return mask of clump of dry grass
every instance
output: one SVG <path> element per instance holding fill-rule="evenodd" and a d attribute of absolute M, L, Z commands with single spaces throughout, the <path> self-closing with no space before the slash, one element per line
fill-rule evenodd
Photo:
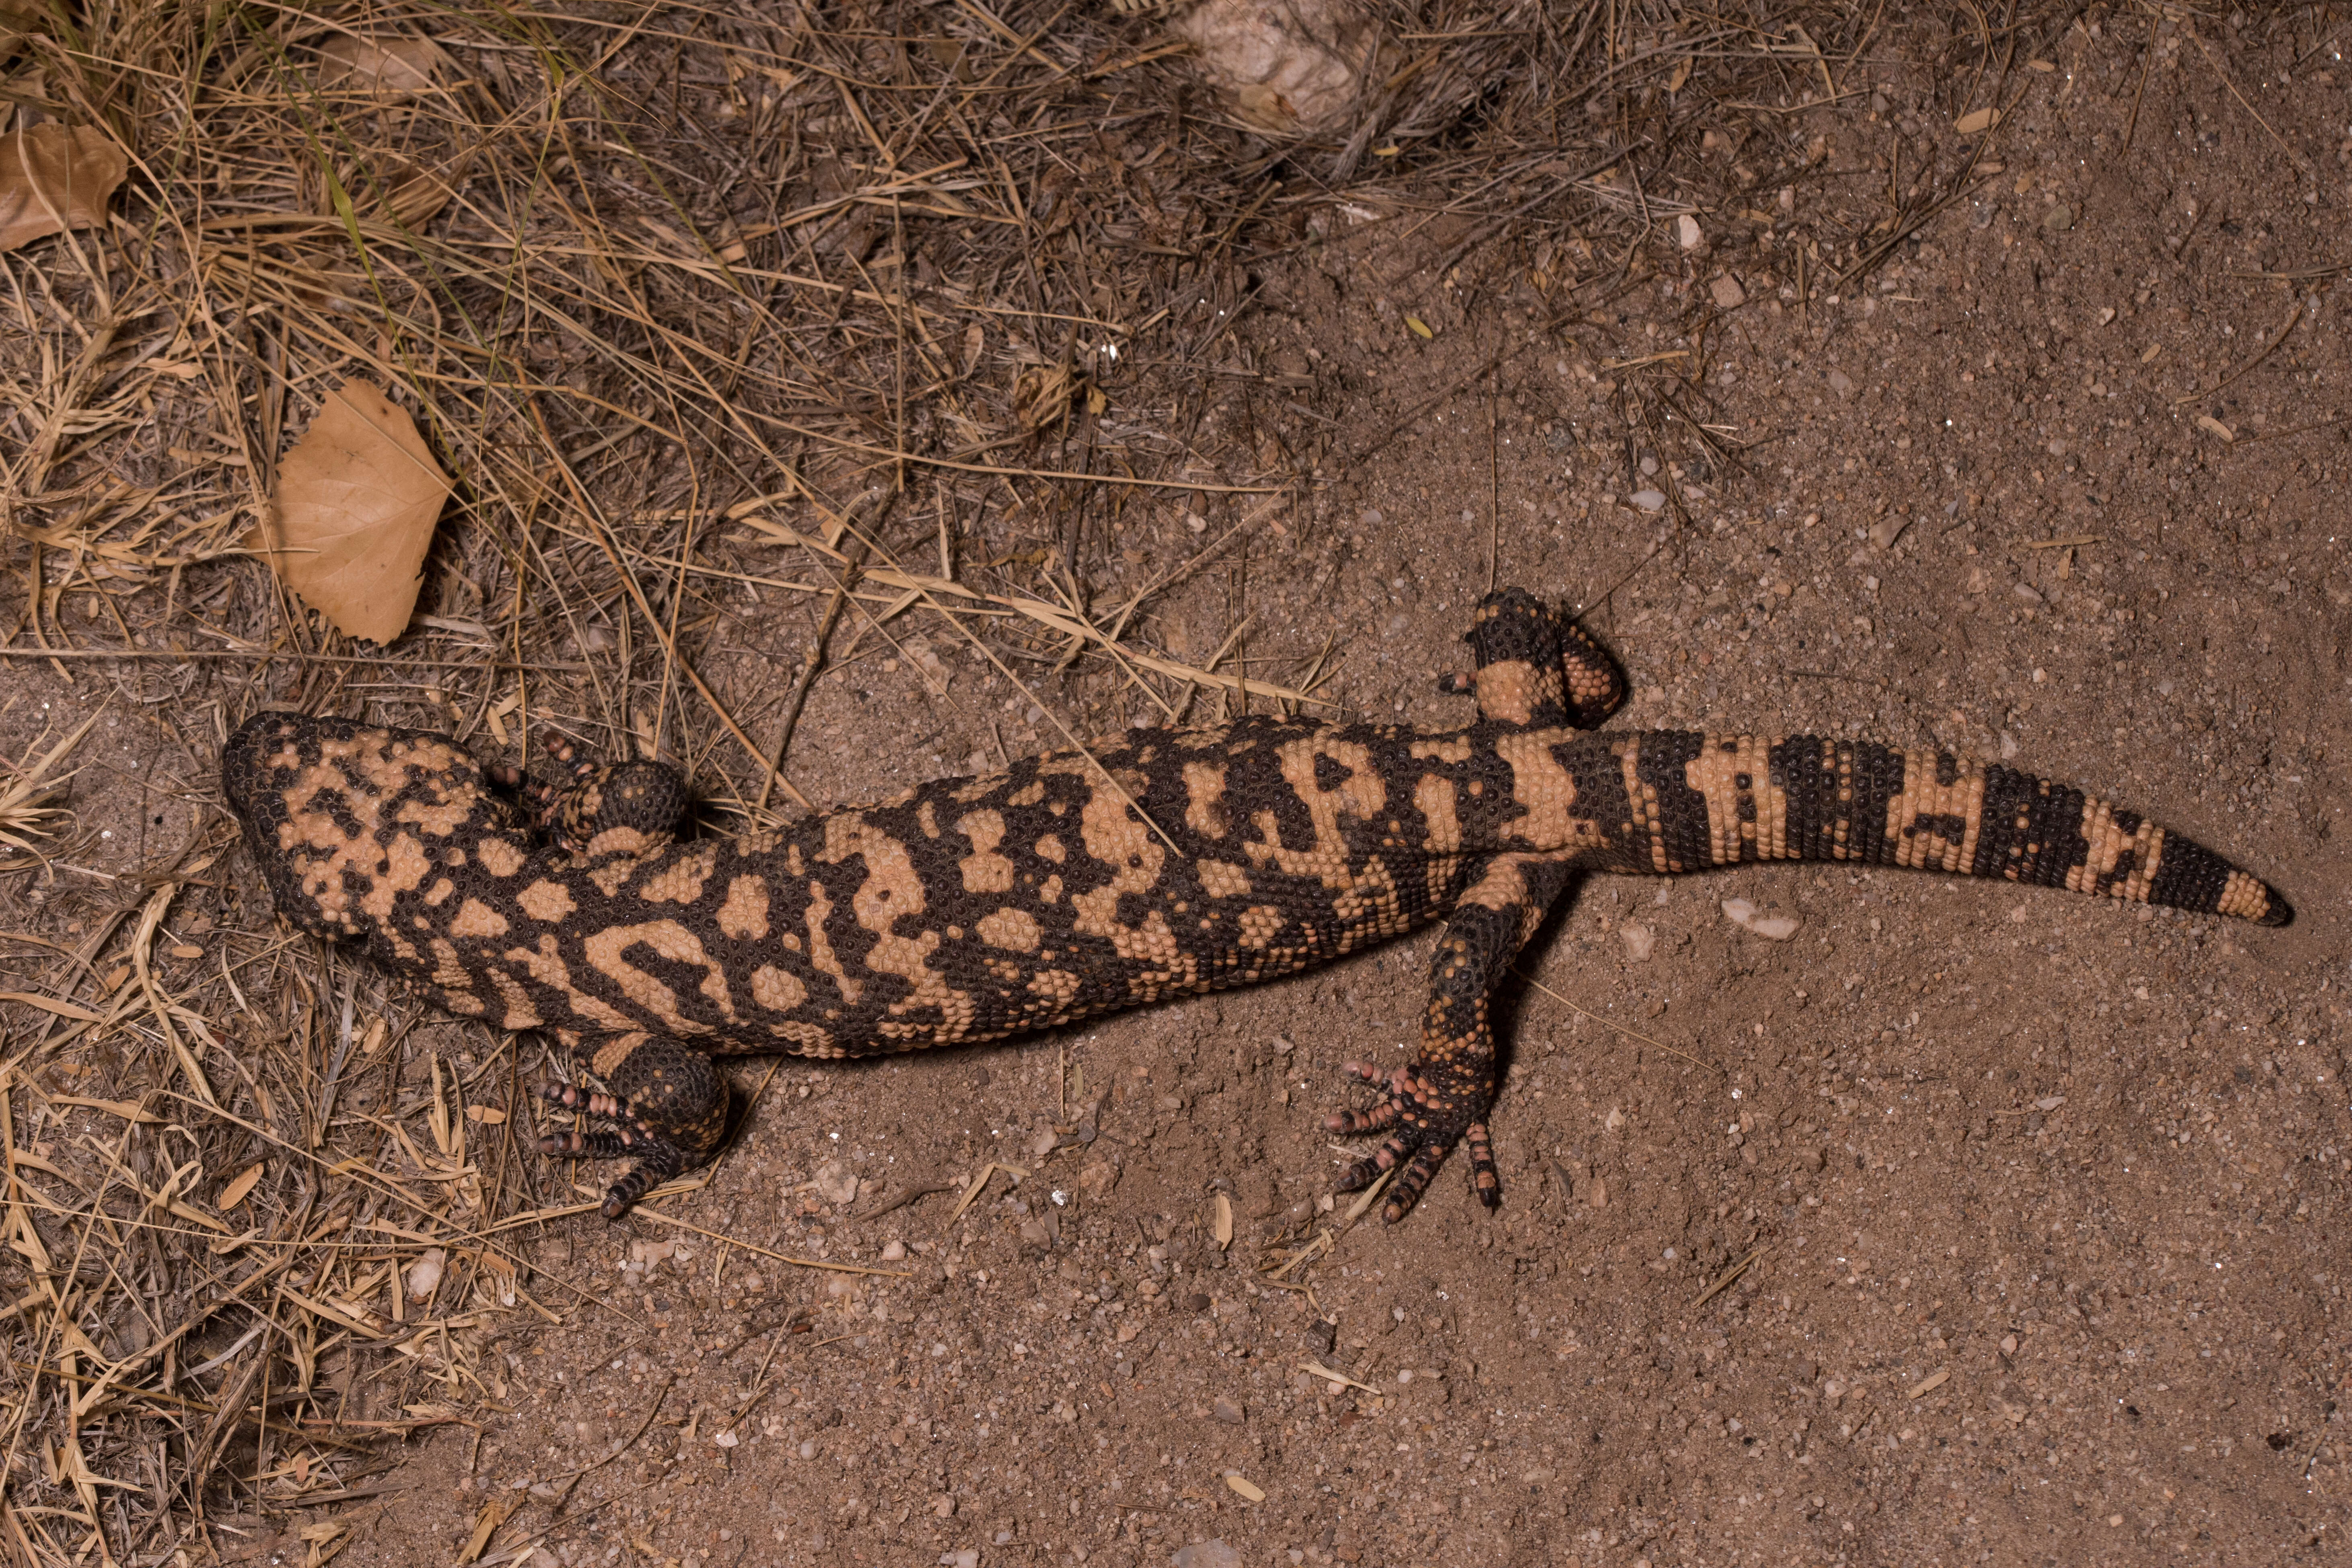
<path fill-rule="evenodd" d="M 1949 188 L 1950 166 L 1895 199 L 1895 222 L 1813 233 L 1724 222 L 1744 192 L 1818 177 L 1819 163 L 1774 127 L 1808 102 L 1847 95 L 1882 19 L 1831 5 L 1705 12 L 1656 0 L 1382 2 L 1401 60 L 1344 137 L 1280 144 L 1224 121 L 1150 22 L 1037 0 L 648 13 L 638 7 L 221 9 L 121 1 L 1 35 L 11 112 L 105 129 L 131 156 L 112 223 L 0 257 L 0 397 L 16 446 L 0 492 L 13 609 L 4 666 L 140 715 L 205 780 L 219 739 L 265 698 L 515 742 L 532 715 L 685 753 L 750 818 L 796 797 L 790 737 L 817 670 L 869 638 L 924 670 L 933 642 L 966 647 L 1060 711 L 1308 700 L 1329 651 L 1266 668 L 1175 658 L 1138 637 L 1151 601 L 1239 541 L 1314 527 L 1313 485 L 1391 435 L 1255 417 L 1209 426 L 1206 363 L 1296 397 L 1233 330 L 1257 303 L 1249 271 L 1292 249 L 1380 234 L 1470 295 L 1528 297 L 1556 331 L 1684 258 L 1664 231 L 1677 215 L 1852 268 Z M 314 1565 L 334 1555 L 346 1526 L 316 1510 L 362 1499 L 398 1436 L 500 1408 L 502 1336 L 577 1310 L 613 1310 L 519 1250 L 535 1226 L 587 1207 L 505 1117 L 525 1068 L 514 1043 L 425 1019 L 380 977 L 270 930 L 230 857 L 235 827 L 221 816 L 131 882 L 35 881 L 71 739 L 0 782 L 0 901 L 15 980 L 0 1008 L 7 1426 L 0 1534 L 27 1559 L 149 1561 L 247 1550 L 283 1531 Z M 248 549 L 281 457 L 332 385 L 355 375 L 392 390 L 458 480 L 410 634 L 387 650 L 346 641 L 283 593 Z M 1704 431 L 1699 354 L 1626 378 L 1628 421 Z M 1124 518 L 1156 506 L 1202 516 L 1197 547 L 1129 573 L 1112 553 Z M 2015 39 L 1955 24 L 1928 43 L 1983 68 Z M 743 649 L 745 595 L 770 606 L 762 647 Z"/>

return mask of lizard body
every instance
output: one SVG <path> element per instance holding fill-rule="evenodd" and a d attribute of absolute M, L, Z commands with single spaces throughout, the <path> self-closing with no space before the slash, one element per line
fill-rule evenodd
<path fill-rule="evenodd" d="M 1456 1142 L 1466 1143 L 1482 1200 L 1499 1192 L 1484 1125 L 1496 1089 L 1488 998 L 1548 909 L 1580 869 L 1675 874 L 1776 858 L 1940 868 L 2284 925 L 2291 914 L 2281 896 L 2210 852 L 2081 792 L 2004 767 L 1829 737 L 1589 731 L 1622 697 L 1614 665 L 1571 623 L 1515 589 L 1487 597 L 1471 633 L 1479 719 L 1456 731 L 1264 716 L 1204 730 L 1137 730 L 1082 751 L 1033 756 L 993 776 L 937 780 L 877 806 L 838 809 L 739 839 L 676 840 L 688 800 L 682 780 L 659 763 L 573 764 L 568 780 L 541 784 L 488 773 L 446 736 L 279 712 L 257 714 L 224 751 L 224 783 L 281 912 L 304 931 L 354 943 L 453 1012 L 509 1029 L 550 1029 L 613 1093 L 548 1085 L 547 1097 L 607 1119 L 610 1131 L 551 1134 L 548 1152 L 638 1157 L 607 1195 L 608 1215 L 719 1147 L 728 1099 L 712 1057 L 746 1052 L 850 1057 L 991 1039 L 1177 995 L 1259 983 L 1442 920 L 1419 1057 L 1390 1077 L 1372 1108 L 1331 1118 L 1332 1131 L 1389 1134 L 1340 1180 L 1352 1188 L 1404 1162 L 1385 1212 L 1401 1217 Z"/>

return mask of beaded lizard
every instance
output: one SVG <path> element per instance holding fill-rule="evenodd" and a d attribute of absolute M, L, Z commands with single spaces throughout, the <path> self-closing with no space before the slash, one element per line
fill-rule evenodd
<path fill-rule="evenodd" d="M 1329 1117 L 1333 1132 L 1387 1136 L 1338 1184 L 1355 1191 L 1402 1163 L 1383 1214 L 1402 1217 L 1458 1142 L 1484 1204 L 1500 1196 L 1486 1121 L 1497 1088 L 1489 998 L 1546 912 L 1580 870 L 1679 874 L 1762 859 L 1839 860 L 1987 876 L 2283 926 L 2292 915 L 2281 895 L 2208 850 L 2074 789 L 2008 768 L 1850 740 L 1662 731 L 1590 733 L 1623 698 L 1618 668 L 1574 622 L 1516 588 L 1482 600 L 1469 635 L 1476 669 L 1440 684 L 1476 699 L 1476 721 L 1456 731 L 1260 716 L 1196 730 L 1135 730 L 1090 748 L 1024 759 L 998 775 L 938 780 L 877 806 L 835 809 L 735 840 L 677 838 L 688 795 L 678 773 L 651 761 L 599 765 L 556 748 L 565 775 L 546 781 L 483 767 L 447 736 L 272 710 L 247 721 L 224 750 L 224 784 L 280 911 L 303 931 L 359 945 L 452 1012 L 509 1029 L 548 1029 L 610 1093 L 551 1082 L 540 1093 L 603 1124 L 541 1139 L 549 1154 L 636 1158 L 603 1205 L 616 1217 L 659 1181 L 709 1161 L 724 1140 L 728 1096 L 713 1056 L 771 1051 L 836 1058 L 986 1040 L 1185 994 L 1259 983 L 1441 921 L 1417 1058 L 1391 1075 L 1351 1062 L 1346 1071 L 1381 1088 L 1373 1105 Z"/>

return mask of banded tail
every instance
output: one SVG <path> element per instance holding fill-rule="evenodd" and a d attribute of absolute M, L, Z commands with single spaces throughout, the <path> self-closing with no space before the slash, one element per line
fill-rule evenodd
<path fill-rule="evenodd" d="M 1895 865 L 2010 880 L 2283 927 L 2292 920 L 2292 908 L 2277 891 L 2210 850 L 2069 785 L 1935 751 L 1898 751 L 1874 743 L 1806 735 L 1769 737 L 1650 731 L 1606 738 L 1621 765 L 1631 808 L 1616 862 L 1625 869 L 1669 874 L 1775 858 Z"/>

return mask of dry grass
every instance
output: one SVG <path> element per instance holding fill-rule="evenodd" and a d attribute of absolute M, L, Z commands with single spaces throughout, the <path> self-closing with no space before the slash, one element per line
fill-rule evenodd
<path fill-rule="evenodd" d="M 1172 721 L 1209 701 L 1308 700 L 1328 657 L 1255 675 L 1174 658 L 1143 636 L 1153 598 L 1255 535 L 1313 529 L 1316 477 L 1394 437 L 1285 416 L 1296 390 L 1232 331 L 1259 302 L 1250 268 L 1311 245 L 1411 244 L 1465 298 L 1533 291 L 1551 341 L 1661 269 L 1688 273 L 1671 220 L 1704 213 L 1717 258 L 1775 246 L 1849 285 L 1967 181 L 1967 163 L 1905 165 L 1798 231 L 1747 208 L 1830 167 L 1780 128 L 1803 105 L 1868 92 L 1874 48 L 1931 65 L 1982 102 L 2063 12 L 1890 19 L 1884 8 L 1387 1 L 1403 65 L 1328 146 L 1276 147 L 1227 124 L 1151 29 L 1087 4 L 853 4 L 837 8 L 200 7 L 99 0 L 26 41 L 5 70 L 15 111 L 108 129 L 133 159 L 113 223 L 0 257 L 0 398 L 12 440 L 0 501 L 11 593 L 0 667 L 47 671 L 82 703 L 150 714 L 202 779 L 226 729 L 264 699 L 442 728 L 508 747 L 527 718 L 688 757 L 721 805 L 755 820 L 793 799 L 792 729 L 817 671 L 871 643 L 923 668 L 934 638 L 1018 678 L 1060 724 L 1149 702 Z M 507 1393 L 500 1337 L 576 1310 L 627 1311 L 532 1269 L 514 1246 L 544 1220 L 585 1207 L 503 1117 L 526 1068 L 514 1043 L 427 1024 L 380 977 L 276 933 L 246 900 L 223 816 L 137 880 L 82 886 L 49 862 L 55 793 L 87 723 L 26 748 L 0 781 L 0 900 L 12 977 L 0 1013 L 7 1312 L 0 1542 L 29 1562 L 246 1555 L 284 1525 L 312 1564 L 331 1556 L 345 1527 L 308 1510 L 364 1497 L 397 1435 L 496 1415 Z M 246 552 L 279 458 L 332 384 L 360 374 L 393 391 L 457 479 L 411 633 L 388 651 L 339 639 Z M 1628 422 L 1705 447 L 1704 353 L 1625 373 Z M 1208 524 L 1192 552 L 1129 573 L 1112 560 L 1123 524 L 1147 508 L 1192 510 Z M 1260 399 L 1204 438 L 1211 363 Z"/>

